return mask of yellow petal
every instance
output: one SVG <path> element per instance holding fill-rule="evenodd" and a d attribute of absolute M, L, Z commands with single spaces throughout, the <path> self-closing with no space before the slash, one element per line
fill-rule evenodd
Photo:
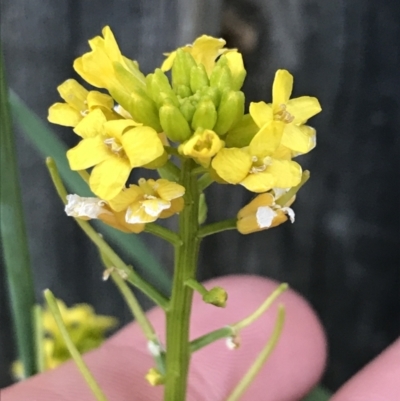
<path fill-rule="evenodd" d="M 104 125 L 105 131 L 109 137 L 117 138 L 120 142 L 122 140 L 122 136 L 124 132 L 125 132 L 130 128 L 143 125 L 141 123 L 137 123 L 133 120 L 131 119 L 122 119 L 118 120 L 115 120 L 106 122 Z"/>
<path fill-rule="evenodd" d="M 234 51 L 229 51 L 225 53 L 226 60 L 229 62 L 227 63 L 232 75 L 232 81 L 236 84 L 234 90 L 239 90 L 243 83 L 244 79 L 246 75 L 246 71 L 244 67 L 243 58 L 240 52 Z"/>
<path fill-rule="evenodd" d="M 185 194 L 185 187 L 174 182 L 166 180 L 167 179 L 158 179 L 153 187 L 156 192 L 160 198 L 169 201 L 181 197 Z"/>
<path fill-rule="evenodd" d="M 313 97 L 305 96 L 289 100 L 286 108 L 289 113 L 294 117 L 293 124 L 303 124 L 310 118 L 315 115 L 319 113 L 322 109 L 319 102 L 317 98 Z"/>
<path fill-rule="evenodd" d="M 275 180 L 275 184 L 274 187 L 281 188 L 287 188 L 295 186 L 299 184 L 301 180 L 302 171 L 301 166 L 297 163 L 293 161 L 287 160 L 281 160 L 273 159 L 272 163 L 267 167 L 266 172 L 274 176 Z"/>
<path fill-rule="evenodd" d="M 212 162 L 212 166 L 220 177 L 227 182 L 232 184 L 236 184 L 240 182 L 247 176 L 252 165 L 252 160 L 250 155 L 244 150 L 237 148 L 223 148 L 214 158 Z"/>
<path fill-rule="evenodd" d="M 97 107 L 102 107 L 108 109 L 112 109 L 114 104 L 112 97 L 106 94 L 96 91 L 90 91 L 87 96 L 87 105 L 89 110 L 92 110 Z"/>
<path fill-rule="evenodd" d="M 94 167 L 91 173 L 89 181 L 90 188 L 96 195 L 102 199 L 107 200 L 113 199 L 123 189 L 131 171 L 129 163 L 127 159 L 116 156 L 112 156 Z"/>
<path fill-rule="evenodd" d="M 137 201 L 138 199 L 143 197 L 144 193 L 140 187 L 136 185 L 130 185 L 129 188 L 125 188 L 114 198 L 109 200 L 108 203 L 113 211 L 118 212 L 122 211 L 127 209 L 129 205 Z"/>
<path fill-rule="evenodd" d="M 87 116 L 83 118 L 79 124 L 73 129 L 75 133 L 83 138 L 91 138 L 100 135 L 104 134 L 104 125 L 107 121 L 105 116 L 103 112 L 99 109 L 94 109 L 96 110 L 91 111 Z"/>
<path fill-rule="evenodd" d="M 56 88 L 57 89 L 62 99 L 64 99 L 67 103 L 73 107 L 78 111 L 83 111 L 87 109 L 86 102 L 85 104 L 88 93 L 88 91 L 74 79 L 68 79 Z"/>
<path fill-rule="evenodd" d="M 292 90 L 293 86 L 293 76 L 286 70 L 278 70 L 275 75 L 275 79 L 274 79 L 272 92 L 273 100 L 273 106 L 285 105 L 288 101 L 291 95 Z"/>
<path fill-rule="evenodd" d="M 243 180 L 239 183 L 243 186 L 250 191 L 257 193 L 265 192 L 271 189 L 275 186 L 275 177 L 271 174 L 265 171 L 259 172 L 250 174 Z"/>
<path fill-rule="evenodd" d="M 272 155 L 275 152 L 279 145 L 284 131 L 284 125 L 282 122 L 274 121 L 263 126 L 260 130 L 255 136 L 250 143 L 249 147 L 249 151 L 252 156 L 257 156 L 257 158 L 261 158 Z"/>
<path fill-rule="evenodd" d="M 205 68 L 208 75 L 210 75 L 215 63 L 215 59 L 217 58 L 220 53 L 220 49 L 224 47 L 226 43 L 225 40 L 216 38 L 207 35 L 203 35 L 196 39 L 191 50 L 191 54 L 197 63 L 198 64 L 203 64 Z"/>
<path fill-rule="evenodd" d="M 162 211 L 170 208 L 171 204 L 169 201 L 157 198 L 158 199 L 149 199 L 141 201 L 142 206 L 147 214 L 153 217 L 158 218 L 158 217 Z"/>
<path fill-rule="evenodd" d="M 163 210 L 159 217 L 160 218 L 168 218 L 175 214 L 180 212 L 183 210 L 184 206 L 184 200 L 181 196 L 180 198 L 178 198 L 171 200 L 171 205 L 169 209 Z"/>
<path fill-rule="evenodd" d="M 273 120 L 273 110 L 271 106 L 272 105 L 267 104 L 264 102 L 253 102 L 251 103 L 250 104 L 249 111 L 251 116 L 258 127 L 260 128 L 262 127 Z"/>
<path fill-rule="evenodd" d="M 130 162 L 132 168 L 142 166 L 156 159 L 164 153 L 164 148 L 161 141 L 158 136 L 156 131 L 149 127 L 145 126 L 131 129 L 123 135 L 121 141 L 125 152 Z"/>
<path fill-rule="evenodd" d="M 238 213 L 237 218 L 239 219 L 255 214 L 258 208 L 262 206 L 271 206 L 275 203 L 274 196 L 270 193 L 263 193 L 254 198 L 251 202 L 242 208 Z"/>
<path fill-rule="evenodd" d="M 81 121 L 83 117 L 81 113 L 67 103 L 55 103 L 49 108 L 48 113 L 48 119 L 51 123 L 58 124 L 64 126 L 75 127 Z"/>
<path fill-rule="evenodd" d="M 154 222 L 157 218 L 157 216 L 152 216 L 147 213 L 142 205 L 142 201 L 138 201 L 129 206 L 126 212 L 125 219 L 128 223 L 133 224 L 149 223 Z"/>
<path fill-rule="evenodd" d="M 92 138 L 87 138 L 80 141 L 78 145 L 71 149 L 67 153 L 67 157 L 69 161 L 70 167 L 74 171 L 86 169 L 95 165 L 102 162 L 108 158 L 112 156 L 112 154 L 108 149 L 104 143 L 102 137 L 94 137 Z"/>
<path fill-rule="evenodd" d="M 296 153 L 304 154 L 308 152 L 315 146 L 315 142 L 312 137 L 309 129 L 310 127 L 303 129 L 302 125 L 300 127 L 293 124 L 286 124 L 283 133 L 282 140 L 281 144 Z"/>
<path fill-rule="evenodd" d="M 123 62 L 121 52 L 114 36 L 114 35 L 109 26 L 105 26 L 102 31 L 102 32 L 104 39 L 104 47 L 109 58 L 113 61 Z"/>
<path fill-rule="evenodd" d="M 164 61 L 161 66 L 161 70 L 165 72 L 165 71 L 169 71 L 171 69 L 176 56 L 176 51 L 174 51 L 168 54 L 164 54 L 168 56 L 167 57 Z"/>

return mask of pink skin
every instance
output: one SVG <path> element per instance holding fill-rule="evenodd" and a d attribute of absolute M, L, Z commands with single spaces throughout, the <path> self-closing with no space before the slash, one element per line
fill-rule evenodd
<path fill-rule="evenodd" d="M 193 354 L 189 380 L 188 401 L 223 401 L 246 371 L 267 340 L 274 326 L 278 302 L 284 304 L 286 309 L 286 320 L 282 336 L 277 347 L 255 381 L 244 395 L 243 400 L 252 401 L 293 401 L 301 399 L 319 380 L 325 366 L 326 346 L 323 330 L 316 316 L 304 299 L 290 289 L 277 300 L 269 311 L 251 326 L 241 332 L 241 347 L 233 351 L 227 349 L 223 339 Z M 153 364 L 146 348 L 146 342 L 138 326 L 134 322 L 118 332 L 99 349 L 86 355 L 85 359 L 110 401 L 153 401 L 162 399 L 162 386 L 151 387 L 144 381 L 144 375 Z M 230 276 L 209 281 L 205 287 L 222 286 L 227 290 L 229 297 L 226 309 L 216 308 L 201 301 L 200 296 L 195 296 L 191 334 L 193 338 L 242 319 L 256 309 L 278 285 L 275 281 L 252 276 Z M 93 401 L 93 396 L 71 361 L 56 369 L 34 377 L 24 382 L 2 390 L 1 401 Z M 376 365 L 360 375 L 367 375 L 369 381 L 362 385 L 364 379 L 357 378 L 337 394 L 334 401 L 368 401 L 361 391 L 365 391 L 367 384 L 371 389 L 378 379 L 393 389 L 400 370 L 399 365 L 395 375 L 382 373 L 383 366 L 399 364 L 400 342 Z M 160 336 L 164 339 L 164 318 L 161 310 L 155 307 L 148 315 Z M 399 400 L 380 389 L 384 401 Z M 354 395 L 352 399 L 347 397 L 347 392 Z M 373 396 L 374 401 L 382 400 Z"/>

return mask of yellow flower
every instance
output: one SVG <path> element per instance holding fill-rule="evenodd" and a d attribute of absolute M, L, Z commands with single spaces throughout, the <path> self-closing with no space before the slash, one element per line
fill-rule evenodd
<path fill-rule="evenodd" d="M 119 87 L 120 83 L 116 77 L 115 70 L 116 64 L 127 71 L 138 81 L 143 83 L 143 88 L 145 80 L 143 74 L 139 71 L 137 63 L 127 58 L 122 55 L 114 36 L 109 26 L 105 26 L 102 31 L 104 37 L 97 36 L 89 41 L 91 51 L 76 59 L 74 63 L 74 68 L 79 75 L 89 83 L 96 87 L 109 89 L 111 87 Z"/>
<path fill-rule="evenodd" d="M 209 77 L 215 64 L 216 57 L 230 50 L 224 48 L 226 41 L 221 38 L 215 38 L 207 35 L 203 35 L 196 39 L 193 44 L 182 47 L 180 48 L 191 54 L 197 64 L 202 64 L 205 68 Z M 176 50 L 166 55 L 168 56 L 161 66 L 162 71 L 167 71 L 171 69 L 176 55 Z"/>
<path fill-rule="evenodd" d="M 140 126 L 135 121 L 127 119 L 108 121 L 100 109 L 95 109 L 73 130 L 83 138 L 77 146 L 67 152 L 67 156 L 72 170 L 83 170 L 94 166 L 90 176 L 89 184 L 92 191 L 102 199 L 108 200 L 116 196 L 124 186 L 130 173 L 133 168 L 143 166 L 160 157 L 164 152 L 164 147 L 156 131 L 150 127 Z"/>
<path fill-rule="evenodd" d="M 92 307 L 86 304 L 79 304 L 69 308 L 60 300 L 56 300 L 60 310 L 63 321 L 72 340 L 81 354 L 98 347 L 105 339 L 106 332 L 117 325 L 117 320 L 109 316 L 96 315 Z M 46 369 L 52 369 L 70 358 L 69 352 L 58 328 L 50 311 L 46 309 L 43 312 L 43 327 L 45 332 L 46 338 L 43 339 L 44 343 L 45 361 Z"/>
<path fill-rule="evenodd" d="M 285 124 L 281 145 L 297 154 L 303 154 L 309 152 L 315 145 L 315 130 L 311 127 L 304 125 L 307 120 L 321 111 L 321 107 L 318 101 L 315 97 L 304 96 L 294 99 L 290 99 L 293 86 L 293 77 L 287 70 L 278 70 L 275 76 L 272 93 L 273 97 L 272 105 L 264 102 L 250 103 L 250 113 L 257 126 L 260 128 L 274 120 L 281 121 Z"/>
<path fill-rule="evenodd" d="M 137 224 L 154 222 L 158 218 L 166 218 L 180 212 L 184 206 L 183 196 L 185 192 L 185 188 L 177 183 L 162 179 L 155 180 L 151 179 L 147 180 L 143 178 L 139 180 L 138 185 L 130 185 L 129 188 L 123 190 L 113 199 L 109 201 L 110 207 L 116 212 L 120 212 L 125 211 L 125 221 L 131 224 Z"/>
<path fill-rule="evenodd" d="M 269 193 L 263 193 L 254 198 L 251 202 L 240 210 L 237 216 L 238 219 L 237 224 L 237 228 L 240 233 L 245 234 L 256 232 L 278 226 L 286 221 L 290 218 L 291 222 L 294 223 L 294 212 L 289 206 L 294 202 L 295 196 L 283 207 L 276 204 L 273 194 Z"/>
<path fill-rule="evenodd" d="M 212 158 L 221 150 L 224 145 L 224 143 L 214 131 L 206 129 L 207 130 L 198 129 L 195 133 L 190 139 L 183 143 L 179 146 L 178 151 L 185 156 L 189 156 L 193 158 L 200 164 L 204 167 L 209 167 Z"/>
<path fill-rule="evenodd" d="M 131 224 L 125 221 L 125 212 L 116 212 L 111 209 L 107 202 L 101 199 L 93 197 L 81 197 L 75 194 L 67 195 L 67 204 L 65 207 L 65 213 L 69 216 L 84 220 L 95 219 L 99 219 L 105 223 L 121 231 L 128 233 L 139 233 L 143 231 L 145 227 L 145 224 Z"/>
<path fill-rule="evenodd" d="M 97 91 L 88 91 L 74 79 L 68 79 L 57 88 L 61 98 L 67 103 L 54 103 L 49 109 L 48 120 L 53 123 L 65 126 L 75 127 L 88 113 L 96 109 L 100 109 L 107 117 L 108 120 L 122 118 L 113 111 L 114 102 L 111 96 Z"/>
<path fill-rule="evenodd" d="M 286 188 L 294 186 L 300 183 L 302 170 L 300 165 L 293 161 L 280 159 L 272 157 L 278 148 L 283 134 L 283 122 L 272 121 L 261 128 L 251 141 L 248 147 L 242 148 L 224 148 L 219 151 L 212 161 L 212 166 L 218 175 L 225 181 L 232 184 L 241 184 L 249 190 L 258 193 L 267 191 L 275 187 L 280 188 Z"/>

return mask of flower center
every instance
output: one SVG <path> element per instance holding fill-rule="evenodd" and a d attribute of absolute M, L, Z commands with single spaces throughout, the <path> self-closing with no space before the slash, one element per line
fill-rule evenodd
<path fill-rule="evenodd" d="M 293 116 L 286 110 L 286 106 L 285 104 L 281 104 L 280 106 L 279 104 L 279 109 L 278 111 L 274 113 L 274 119 L 286 123 L 290 123 L 294 120 L 294 116 Z"/>
<path fill-rule="evenodd" d="M 125 156 L 125 152 L 123 151 L 123 147 L 116 139 L 111 137 L 104 140 L 104 144 L 115 154 L 121 157 L 123 157 Z"/>

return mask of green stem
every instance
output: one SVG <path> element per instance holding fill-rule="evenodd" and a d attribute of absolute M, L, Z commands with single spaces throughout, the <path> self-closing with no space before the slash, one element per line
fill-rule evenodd
<path fill-rule="evenodd" d="M 157 169 L 158 172 L 161 178 L 168 179 L 168 180 L 177 182 L 179 180 L 180 174 L 180 169 L 174 163 L 169 160 L 163 166 Z M 171 148 L 174 149 L 176 148 Z"/>
<path fill-rule="evenodd" d="M 118 271 L 113 270 L 113 266 L 105 254 L 100 253 L 101 258 L 106 268 L 111 270 L 110 274 L 113 281 L 119 290 L 130 310 L 134 318 L 148 341 L 149 349 L 154 350 L 151 355 L 153 356 L 158 369 L 163 374 L 165 374 L 165 357 L 162 346 L 152 325 L 134 294 Z"/>
<path fill-rule="evenodd" d="M 187 280 L 195 278 L 199 245 L 200 241 L 197 236 L 198 224 L 198 206 L 199 195 L 197 181 L 191 173 L 195 165 L 192 160 L 188 159 L 183 161 L 182 165 L 180 182 L 186 189 L 184 198 L 185 206 L 179 217 L 179 231 L 183 244 L 175 247 L 175 265 L 174 278 L 170 306 L 167 312 L 167 353 L 166 358 L 167 368 L 164 401 L 184 401 L 186 397 L 187 378 L 190 358 L 189 328 L 193 289 L 184 284 Z"/>
<path fill-rule="evenodd" d="M 44 372 L 46 368 L 45 360 L 44 347 L 44 340 L 43 313 L 41 305 L 35 305 L 33 309 L 34 320 L 35 326 L 35 340 L 36 362 L 36 366 L 39 374 L 40 373 Z"/>
<path fill-rule="evenodd" d="M 167 228 L 161 226 L 155 223 L 148 223 L 145 227 L 145 232 L 150 233 L 163 239 L 169 242 L 173 245 L 175 246 L 179 246 L 183 243 L 182 242 L 178 234 Z"/>
<path fill-rule="evenodd" d="M 285 283 L 283 283 L 278 286 L 266 300 L 253 312 L 248 316 L 236 323 L 216 330 L 206 334 L 192 341 L 190 345 L 191 352 L 194 352 L 208 345 L 213 342 L 218 340 L 224 338 L 237 335 L 239 331 L 251 324 L 264 314 L 267 310 L 273 303 L 282 293 L 288 289 L 288 285 Z"/>
<path fill-rule="evenodd" d="M 203 297 L 208 294 L 209 291 L 200 283 L 196 280 L 192 278 L 187 280 L 186 279 L 185 285 L 186 285 L 196 291 Z"/>
<path fill-rule="evenodd" d="M 58 307 L 57 302 L 54 296 L 49 289 L 44 291 L 44 295 L 50 310 L 67 347 L 78 368 L 84 379 L 92 391 L 97 401 L 107 401 L 106 397 L 88 368 L 79 352 L 75 346 L 70 336 L 62 319 L 61 313 Z"/>
<path fill-rule="evenodd" d="M 237 218 L 232 218 L 234 219 L 229 219 L 214 223 L 209 224 L 204 226 L 199 229 L 198 233 L 198 237 L 201 238 L 214 234 L 228 230 L 231 230 L 236 229 Z"/>
<path fill-rule="evenodd" d="M 264 365 L 268 358 L 271 354 L 277 344 L 281 334 L 283 328 L 285 317 L 285 311 L 284 306 L 280 305 L 278 310 L 278 314 L 273 332 L 270 338 L 267 343 L 249 369 L 230 395 L 226 401 L 235 401 L 239 400 L 239 399 L 254 380 L 256 376 Z"/>
<path fill-rule="evenodd" d="M 21 195 L 14 138 L 11 118 L 2 51 L 0 43 L 0 240 L 3 252 L 5 272 L 8 288 L 13 323 L 15 332 L 18 357 L 23 365 L 24 377 L 29 377 L 36 373 L 35 360 L 34 332 L 33 309 L 35 303 L 34 286 L 31 268 Z"/>
<path fill-rule="evenodd" d="M 125 273 L 129 282 L 138 288 L 157 304 L 165 310 L 168 306 L 169 300 L 154 287 L 138 275 L 133 269 L 126 265 L 106 242 L 91 226 L 87 221 L 76 218 L 75 220 L 92 242 L 99 248 L 100 252 L 104 253 L 113 265 Z M 63 184 L 57 169 L 57 167 L 53 159 L 48 157 L 46 163 L 54 185 L 60 198 L 65 205 L 67 192 Z"/>

